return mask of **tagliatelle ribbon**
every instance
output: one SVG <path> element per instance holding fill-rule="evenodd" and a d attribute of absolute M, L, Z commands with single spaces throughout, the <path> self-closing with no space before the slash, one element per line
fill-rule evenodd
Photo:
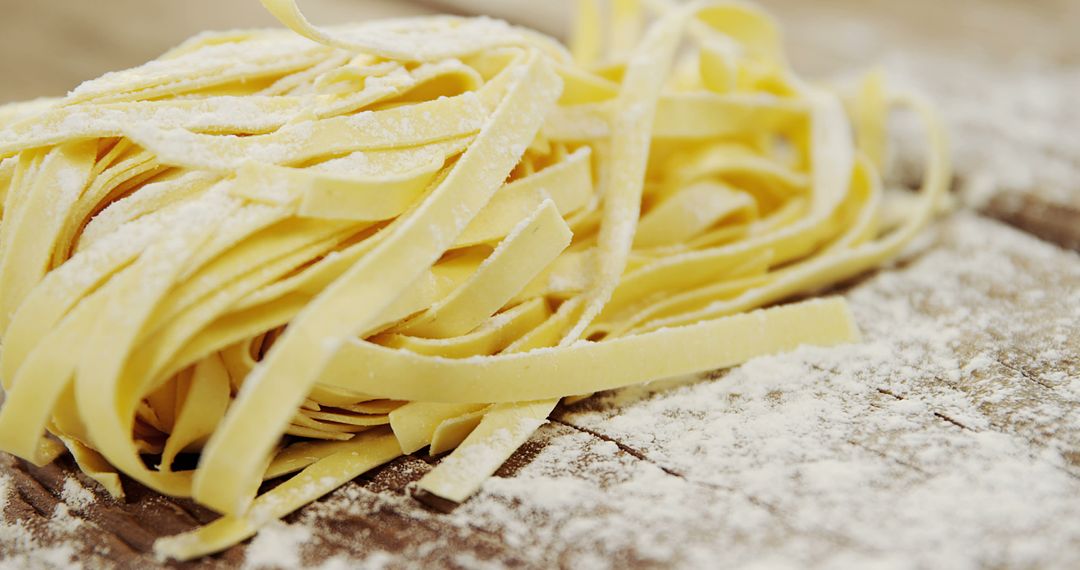
<path fill-rule="evenodd" d="M 611 30 L 602 35 L 600 2 L 583 1 L 571 51 L 535 32 L 485 18 L 432 17 L 318 28 L 304 18 L 294 0 L 262 0 L 289 29 L 202 34 L 140 68 L 105 75 L 62 98 L 0 107 L 0 375 L 6 395 L 0 414 L 0 448 L 41 465 L 67 449 L 84 472 L 121 497 L 121 472 L 164 494 L 192 498 L 224 515 L 212 524 L 157 542 L 159 554 L 185 560 L 224 549 L 356 477 L 404 453 L 450 454 L 417 483 L 420 498 L 444 504 L 466 501 L 544 421 L 561 399 L 727 366 L 808 344 L 827 346 L 858 340 L 857 328 L 842 298 L 771 305 L 869 270 L 898 253 L 930 219 L 949 179 L 947 143 L 932 108 L 917 96 L 891 93 L 878 72 L 843 96 L 802 82 L 785 66 L 777 28 L 766 14 L 739 3 L 613 2 Z M 900 105 L 923 116 L 929 141 L 924 186 L 905 213 L 885 216 L 879 172 L 885 153 L 887 112 Z M 286 481 L 259 496 L 261 481 L 284 477 Z"/>

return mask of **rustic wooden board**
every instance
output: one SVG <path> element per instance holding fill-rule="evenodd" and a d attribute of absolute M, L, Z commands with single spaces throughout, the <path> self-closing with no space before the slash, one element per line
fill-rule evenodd
<path fill-rule="evenodd" d="M 1061 0 L 1032 3 L 1003 0 L 912 3 L 768 0 L 788 29 L 796 66 L 829 75 L 883 61 L 890 72 L 932 93 L 953 123 L 962 211 L 946 216 L 896 265 L 836 289 L 850 299 L 866 338 L 860 346 L 831 350 L 805 349 L 699 379 L 604 394 L 556 412 L 549 424 L 470 502 L 450 514 L 433 513 L 409 497 L 409 484 L 430 469 L 430 457 L 406 457 L 359 479 L 268 530 L 253 542 L 200 562 L 200 568 L 235 568 L 273 560 L 282 566 L 477 567 L 484 565 L 532 567 L 667 567 L 671 566 L 1065 568 L 1080 566 L 1080 260 L 1077 255 L 1080 202 L 1079 116 L 1070 98 L 1080 80 L 1080 46 L 1071 27 L 1079 20 L 1077 3 Z M 2 455 L 0 481 L 6 489 L 0 533 L 0 568 L 63 567 L 76 560 L 86 567 L 160 567 L 149 552 L 154 539 L 206 523 L 215 515 L 187 501 L 168 500 L 127 481 L 128 501 L 111 501 L 65 460 L 40 469 Z M 2 43 L 50 35 L 61 48 L 0 59 L 0 76 L 28 79 L 0 85 L 0 100 L 50 93 L 108 69 L 141 62 L 198 29 L 270 23 L 247 3 L 146 3 L 127 0 L 88 3 L 0 1 Z M 349 0 L 311 0 L 311 9 L 323 22 L 359 9 Z M 911 184 L 919 149 L 904 147 L 897 160 L 894 179 Z M 1061 248 L 984 216 L 996 216 Z M 403 9 L 386 1 L 377 10 Z"/>
<path fill-rule="evenodd" d="M 866 336 L 863 344 L 839 349 L 802 349 L 793 354 L 764 359 L 709 378 L 609 393 L 557 411 L 552 420 L 475 499 L 450 514 L 433 513 L 408 496 L 407 485 L 431 468 L 429 457 L 407 457 L 360 479 L 269 530 L 264 537 L 206 561 L 207 567 L 237 567 L 246 553 L 295 540 L 299 562 L 314 564 L 331 557 L 403 567 L 417 563 L 467 567 L 477 560 L 523 567 L 736 564 L 833 565 L 894 562 L 900 566 L 1005 567 L 1066 567 L 1080 563 L 1080 348 L 1074 332 L 1080 316 L 1080 257 L 985 218 L 961 212 L 943 220 L 897 265 L 843 287 Z M 189 502 L 161 498 L 128 481 L 129 501 L 120 504 L 99 493 L 83 507 L 61 505 L 66 477 L 94 488 L 65 461 L 39 469 L 7 458 L 5 470 L 11 488 L 5 512 L 8 521 L 25 525 L 45 544 L 64 544 L 92 567 L 111 563 L 152 568 L 151 540 L 209 521 L 213 515 Z M 4 543 L 7 557 L 29 554 L 24 545 Z"/>

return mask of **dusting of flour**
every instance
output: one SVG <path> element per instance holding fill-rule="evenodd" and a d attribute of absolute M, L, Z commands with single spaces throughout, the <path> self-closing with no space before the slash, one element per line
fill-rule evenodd
<path fill-rule="evenodd" d="M 10 518 L 6 516 L 0 517 L 0 570 L 49 570 L 61 568 L 78 570 L 83 567 L 76 557 L 78 546 L 75 534 L 81 526 L 81 520 L 73 516 L 65 504 L 60 503 L 46 522 L 44 531 L 52 538 L 44 544 L 28 526 L 29 522 Z M 8 506 L 8 499 L 15 491 L 10 475 L 0 474 L 0 513 L 5 513 Z"/>
<path fill-rule="evenodd" d="M 903 267 L 879 273 L 845 293 L 863 330 L 864 342 L 837 348 L 803 347 L 789 354 L 759 358 L 710 379 L 678 379 L 604 394 L 558 412 L 530 443 L 536 454 L 516 472 L 488 480 L 480 494 L 448 515 L 428 511 L 404 492 L 380 488 L 380 481 L 349 485 L 303 511 L 294 524 L 311 528 L 312 543 L 338 553 L 322 567 L 402 568 L 421 563 L 467 568 L 493 566 L 616 568 L 634 564 L 645 567 L 896 568 L 1070 567 L 1080 563 L 1080 469 L 1067 458 L 1080 447 L 1074 426 L 1080 425 L 1078 348 L 1072 334 L 1080 309 L 1080 258 L 998 224 L 967 214 L 957 214 L 921 240 L 908 255 Z M 406 459 L 392 470 L 415 481 L 431 467 L 419 459 Z M 387 554 L 387 527 L 400 526 L 399 549 Z M 367 521 L 323 532 L 328 521 Z M 487 550 L 487 540 L 497 541 L 503 549 Z"/>

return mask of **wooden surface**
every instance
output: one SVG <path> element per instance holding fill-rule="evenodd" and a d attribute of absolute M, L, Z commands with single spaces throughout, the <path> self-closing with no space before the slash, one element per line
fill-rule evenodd
<path fill-rule="evenodd" d="M 299 558 L 278 560 L 284 566 L 324 564 L 396 568 L 424 563 L 427 567 L 673 567 L 1080 568 L 1080 286 L 1080 206 L 1080 115 L 1074 102 L 1080 70 L 1077 2 L 1003 0 L 899 3 L 880 0 L 768 0 L 788 31 L 794 65 L 815 73 L 832 74 L 883 61 L 891 76 L 930 92 L 953 125 L 960 210 L 942 218 L 899 263 L 837 289 L 852 302 L 866 341 L 854 349 L 799 351 L 691 382 L 604 394 L 558 412 L 477 497 L 450 515 L 429 512 L 409 497 L 407 486 L 430 468 L 431 458 L 409 456 L 359 479 L 266 533 L 264 540 L 203 561 L 205 567 L 238 568 L 273 541 L 299 538 Z M 20 2 L 0 0 L 0 41 L 56 45 L 0 60 L 0 77 L 25 79 L 0 84 L 0 100 L 50 94 L 107 69 L 138 63 L 200 28 L 269 24 L 252 2 Z M 3 456 L 3 474 L 9 488 L 0 534 L 0 568 L 42 563 L 43 545 L 68 545 L 55 556 L 59 567 L 72 556 L 88 567 L 153 567 L 152 540 L 212 519 L 204 508 L 151 494 L 128 481 L 128 502 L 109 500 L 65 461 L 40 469 Z M 308 1 L 322 22 L 365 7 L 346 0 Z M 919 148 L 902 147 L 891 176 L 894 181 L 912 183 Z M 62 505 L 68 478 L 94 491 L 95 501 Z M 15 526 L 29 529 L 36 542 L 16 539 Z M 540 486 L 565 500 L 537 499 Z M 374 10 L 403 9 L 388 1 Z"/>
<path fill-rule="evenodd" d="M 266 542 L 236 547 L 201 562 L 200 568 L 237 568 L 251 555 L 302 532 L 296 563 L 315 565 L 333 557 L 375 567 L 477 567 L 482 561 L 500 567 L 726 567 L 759 564 L 765 567 L 1008 568 L 1075 568 L 1080 562 L 1080 352 L 1075 333 L 1080 314 L 1080 257 L 970 212 L 943 218 L 900 264 L 843 287 L 866 337 L 856 348 L 804 350 L 671 387 L 609 393 L 560 410 L 479 495 L 450 515 L 429 511 L 409 496 L 407 486 L 430 469 L 430 457 L 406 457 L 360 478 L 267 531 Z M 32 529 L 41 544 L 63 544 L 91 567 L 157 567 L 149 553 L 153 540 L 210 521 L 214 515 L 190 502 L 165 499 L 127 480 L 128 501 L 117 503 L 95 488 L 95 500 L 82 508 L 69 504 L 57 523 L 66 478 L 94 488 L 67 460 L 40 469 L 6 458 L 3 463 L 11 488 L 5 512 L 8 521 Z M 34 552 L 11 542 L 2 545 L 15 561 Z"/>

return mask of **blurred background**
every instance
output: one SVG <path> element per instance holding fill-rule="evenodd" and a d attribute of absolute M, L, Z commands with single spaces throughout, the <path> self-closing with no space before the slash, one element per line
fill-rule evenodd
<path fill-rule="evenodd" d="M 1080 59 L 1080 1 L 1072 0 L 806 0 L 764 0 L 764 4 L 784 23 L 792 44 L 793 62 L 805 72 L 823 73 L 871 63 L 913 49 L 935 52 L 943 57 L 1045 60 L 1051 63 L 1077 63 Z M 138 65 L 201 30 L 268 26 L 276 24 L 256 0 L 0 0 L 0 102 L 62 94 L 82 81 L 112 70 Z M 370 18 L 438 12 L 489 13 L 560 36 L 564 31 L 575 0 L 305 0 L 300 4 L 314 22 L 325 24 Z"/>
<path fill-rule="evenodd" d="M 957 177 L 955 186 L 963 204 L 1013 222 L 1062 245 L 1080 250 L 1080 104 L 1080 0 L 759 0 L 783 25 L 788 54 L 796 70 L 811 77 L 826 79 L 858 72 L 876 64 L 884 67 L 892 84 L 909 84 L 929 94 L 938 103 L 952 127 Z M 145 62 L 201 30 L 276 26 L 257 0 L 0 0 L 0 103 L 45 96 L 59 96 L 86 79 Z M 301 0 L 302 9 L 317 24 L 334 24 L 373 18 L 442 12 L 493 15 L 558 36 L 565 34 L 576 0 Z M 901 156 L 920 156 L 916 147 Z"/>

